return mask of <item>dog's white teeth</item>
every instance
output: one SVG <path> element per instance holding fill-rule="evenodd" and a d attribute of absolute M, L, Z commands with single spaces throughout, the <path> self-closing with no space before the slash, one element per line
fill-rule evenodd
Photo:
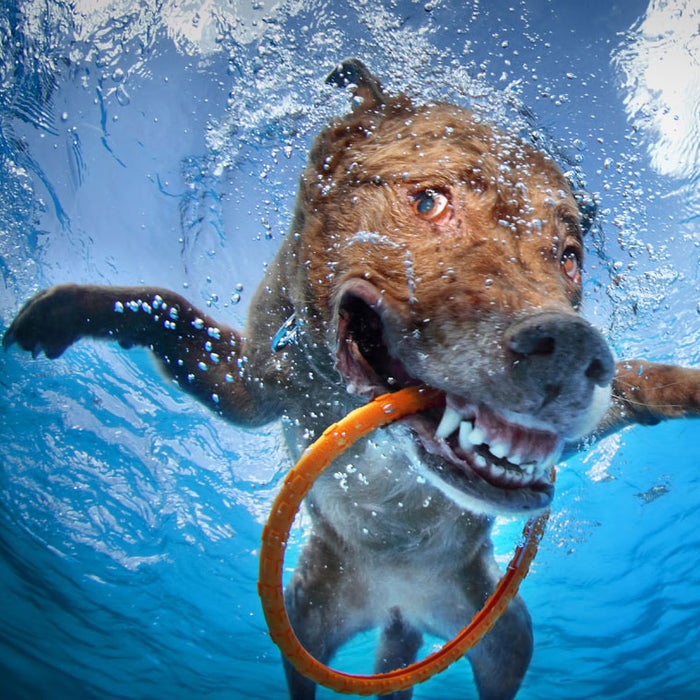
<path fill-rule="evenodd" d="M 468 452 L 473 449 L 474 443 L 469 439 L 474 430 L 473 425 L 468 421 L 460 421 L 458 440 L 460 447 L 463 451 Z"/>
<path fill-rule="evenodd" d="M 474 456 L 474 460 L 475 464 L 477 467 L 482 469 L 486 468 L 488 464 L 487 460 L 483 456 L 479 454 L 475 454 Z"/>
<path fill-rule="evenodd" d="M 448 406 L 445 409 L 444 413 L 435 433 L 438 439 L 446 439 L 459 428 L 462 421 L 462 416 L 455 410 Z"/>
<path fill-rule="evenodd" d="M 508 455 L 509 447 L 504 443 L 498 442 L 490 445 L 489 447 L 489 451 L 494 457 L 499 458 L 503 458 Z M 509 459 L 509 461 L 513 461 Z"/>
<path fill-rule="evenodd" d="M 506 476 L 506 469 L 500 466 L 493 464 L 491 466 L 491 472 L 494 476 L 502 478 Z"/>
<path fill-rule="evenodd" d="M 476 426 L 474 422 L 467 420 L 455 409 L 446 407 L 435 432 L 435 439 L 446 440 L 456 433 L 456 441 L 465 459 L 468 457 L 473 467 L 485 474 L 489 475 L 502 484 L 511 485 L 525 485 L 544 476 L 549 460 L 540 461 L 534 460 L 532 455 L 520 451 L 517 446 L 501 436 L 492 435 L 489 439 L 485 430 Z"/>
<path fill-rule="evenodd" d="M 467 436 L 469 441 L 472 445 L 480 445 L 486 443 L 486 435 L 484 431 L 478 427 L 474 427 Z"/>

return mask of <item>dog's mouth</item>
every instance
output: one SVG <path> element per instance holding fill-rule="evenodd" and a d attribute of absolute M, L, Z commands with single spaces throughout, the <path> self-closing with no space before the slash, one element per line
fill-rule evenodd
<path fill-rule="evenodd" d="M 562 452 L 562 437 L 519 414 L 503 415 L 481 402 L 451 393 L 448 388 L 444 408 L 427 411 L 406 418 L 400 423 L 413 431 L 422 450 L 414 466 L 456 502 L 474 511 L 492 513 L 496 512 L 529 513 L 546 508 L 554 497 L 550 471 Z M 424 384 L 391 351 L 386 332 L 385 317 L 392 312 L 386 308 L 382 298 L 371 285 L 360 282 L 345 289 L 337 307 L 337 368 L 343 376 L 350 392 L 372 397 L 408 386 Z"/>

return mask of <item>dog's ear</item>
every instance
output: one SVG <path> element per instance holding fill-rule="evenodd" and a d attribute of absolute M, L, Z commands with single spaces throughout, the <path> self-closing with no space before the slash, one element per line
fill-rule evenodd
<path fill-rule="evenodd" d="M 353 109 L 361 108 L 369 111 L 380 107 L 386 103 L 386 97 L 382 89 L 380 81 L 373 75 L 363 62 L 355 58 L 348 58 L 336 66 L 326 79 L 326 83 L 335 85 L 344 88 L 349 87 L 353 96 Z"/>

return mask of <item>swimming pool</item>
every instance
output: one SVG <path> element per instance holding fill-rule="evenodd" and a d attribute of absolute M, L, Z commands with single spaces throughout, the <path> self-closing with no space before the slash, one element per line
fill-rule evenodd
<path fill-rule="evenodd" d="M 0 20 L 3 60 L 0 66 L 1 320 L 4 331 L 23 301 L 40 287 L 63 281 L 166 285 L 240 327 L 253 291 L 287 229 L 298 175 L 312 137 L 325 120 L 346 110 L 348 97 L 323 85 L 323 78 L 338 59 L 357 54 L 394 89 L 477 104 L 500 120 L 511 118 L 521 103 L 532 111 L 537 128 L 563 147 L 601 198 L 600 222 L 588 239 L 585 315 L 605 333 L 618 355 L 699 365 L 700 160 L 697 3 L 462 2 L 240 2 L 236 3 L 5 2 Z M 278 425 L 254 431 L 235 430 L 163 383 L 146 353 L 83 342 L 57 361 L 32 360 L 15 350 L 0 354 L 4 439 L 0 452 L 0 674 L 3 698 L 283 697 L 284 680 L 277 650 L 269 640 L 255 589 L 261 526 L 288 464 Z M 698 424 L 681 422 L 623 432 L 561 466 L 549 528 L 522 592 L 534 619 L 535 655 L 519 698 L 692 698 L 700 691 L 700 533 Z M 416 689 L 415 698 L 475 697 L 469 669 L 461 663 Z M 372 641 L 364 636 L 345 649 L 338 663 L 359 671 Z M 507 559 L 518 523 L 499 522 L 499 553 Z"/>

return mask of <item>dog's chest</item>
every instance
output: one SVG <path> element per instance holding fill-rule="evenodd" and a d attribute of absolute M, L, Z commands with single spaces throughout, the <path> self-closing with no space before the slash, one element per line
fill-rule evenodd
<path fill-rule="evenodd" d="M 413 467 L 407 456 L 410 445 L 389 432 L 377 432 L 369 439 L 362 440 L 341 456 L 317 481 L 309 499 L 313 517 L 330 527 L 348 547 L 362 553 L 368 564 L 387 562 L 390 569 L 406 558 L 412 561 L 425 558 L 432 562 L 443 559 L 457 560 L 461 563 L 469 560 L 488 535 L 490 524 L 488 519 L 464 511 L 430 483 Z"/>

